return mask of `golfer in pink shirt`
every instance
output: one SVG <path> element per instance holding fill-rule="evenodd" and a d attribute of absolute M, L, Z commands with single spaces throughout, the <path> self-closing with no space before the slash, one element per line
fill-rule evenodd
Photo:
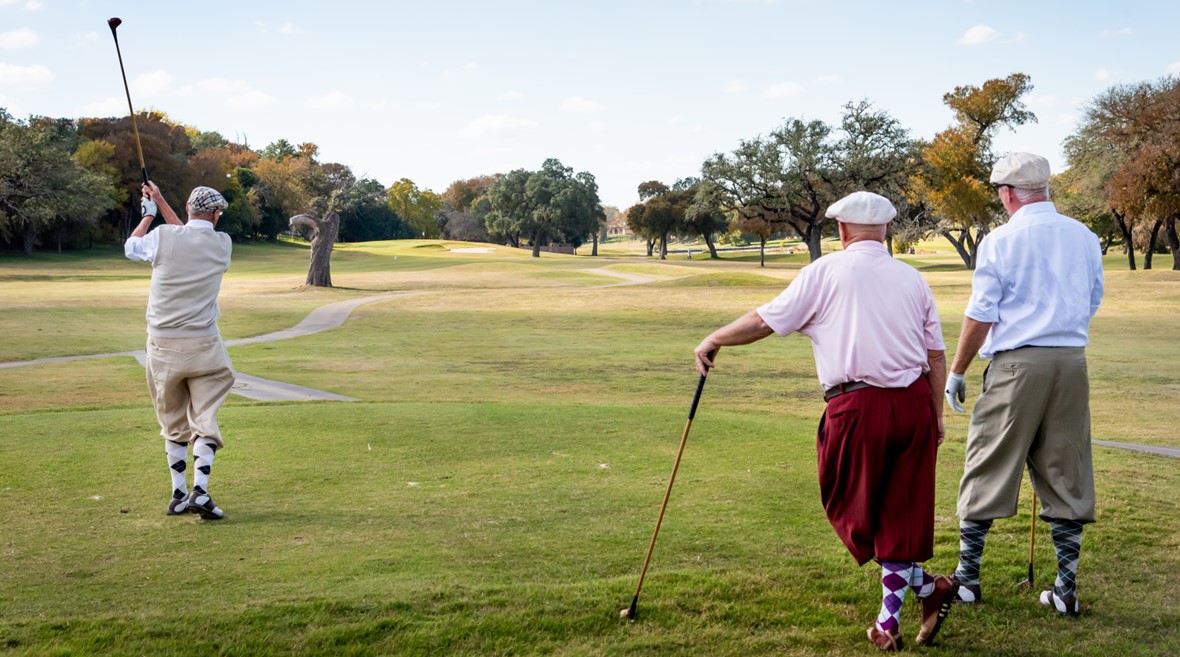
<path fill-rule="evenodd" d="M 882 565 L 883 602 L 877 621 L 868 630 L 868 639 L 884 651 L 902 648 L 899 620 L 906 589 L 911 587 L 922 602 L 921 627 L 915 642 L 926 645 L 936 636 L 956 594 L 956 585 L 949 577 L 928 575 L 917 563 L 932 557 L 936 451 L 943 438 L 941 394 L 946 376 L 945 344 L 930 287 L 915 269 L 891 257 L 882 242 L 896 210 L 886 198 L 869 192 L 856 192 L 831 205 L 825 216 L 837 219 L 843 251 L 828 255 L 806 267 L 777 298 L 707 336 L 695 350 L 697 370 L 704 375 L 713 364 L 708 355 L 720 347 L 747 344 L 776 333 L 785 336 L 798 331 L 811 339 L 818 375 L 827 405 L 817 435 L 818 468 L 821 497 L 831 525 L 859 565 L 875 559 Z"/>

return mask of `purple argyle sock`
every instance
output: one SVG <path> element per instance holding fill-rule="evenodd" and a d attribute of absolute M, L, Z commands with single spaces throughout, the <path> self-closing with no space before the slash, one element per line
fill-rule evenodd
<path fill-rule="evenodd" d="M 912 570 L 915 564 L 911 562 L 893 562 L 883 561 L 882 566 L 882 606 L 876 624 L 880 630 L 892 633 L 898 632 L 900 624 L 900 614 L 903 604 L 906 591 L 910 584 Z"/>
<path fill-rule="evenodd" d="M 934 591 L 936 579 L 915 563 L 912 568 L 912 571 L 909 582 L 910 588 L 914 591 L 918 598 L 926 598 Z"/>

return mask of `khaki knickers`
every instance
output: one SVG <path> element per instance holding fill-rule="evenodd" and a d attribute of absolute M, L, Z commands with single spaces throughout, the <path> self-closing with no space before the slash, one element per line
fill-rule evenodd
<path fill-rule="evenodd" d="M 958 499 L 958 514 L 961 519 L 979 521 L 1013 516 L 1016 512 L 1023 468 L 1027 465 L 1034 489 L 1041 502 L 1040 518 L 1093 522 L 1095 518 L 1095 495 L 1091 448 L 1088 376 L 1084 348 L 1026 347 L 996 354 L 986 370 L 980 395 L 969 423 L 964 473 Z"/>
<path fill-rule="evenodd" d="M 217 412 L 232 388 L 234 377 L 230 357 L 219 335 L 197 338 L 161 338 L 149 336 L 146 348 L 146 379 L 163 438 L 185 445 L 200 435 L 215 440 L 219 448 L 224 446 L 217 421 Z"/>

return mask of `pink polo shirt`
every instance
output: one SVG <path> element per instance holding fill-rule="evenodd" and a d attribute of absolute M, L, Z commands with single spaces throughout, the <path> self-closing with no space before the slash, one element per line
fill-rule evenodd
<path fill-rule="evenodd" d="M 841 383 L 861 381 L 880 388 L 904 388 L 912 383 L 928 369 L 928 350 L 945 350 L 938 316 L 929 286 L 914 268 L 891 257 L 882 242 L 860 241 L 839 252 L 828 255 L 803 268 L 797 278 L 778 297 L 756 310 L 768 326 L 782 336 L 798 331 L 811 339 L 820 384 L 825 390 Z"/>

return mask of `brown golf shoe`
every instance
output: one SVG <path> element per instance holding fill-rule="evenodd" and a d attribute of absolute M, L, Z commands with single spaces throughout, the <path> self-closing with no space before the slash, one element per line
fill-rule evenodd
<path fill-rule="evenodd" d="M 868 628 L 867 633 L 868 638 L 880 651 L 900 651 L 903 647 L 903 641 L 900 632 L 893 633 L 881 630 L 874 624 Z"/>
<path fill-rule="evenodd" d="M 922 608 L 921 615 L 921 627 L 915 641 L 917 645 L 928 645 L 938 633 L 958 593 L 959 585 L 952 579 L 943 575 L 936 575 L 935 580 L 935 586 L 930 595 L 925 598 L 921 599 Z"/>

